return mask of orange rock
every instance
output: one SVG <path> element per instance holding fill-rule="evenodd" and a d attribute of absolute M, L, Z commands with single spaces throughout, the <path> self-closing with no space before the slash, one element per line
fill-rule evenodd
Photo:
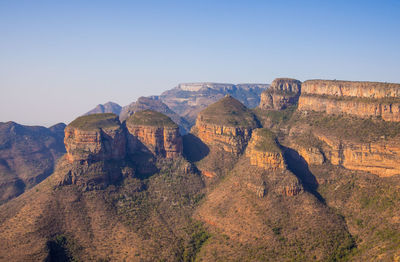
<path fill-rule="evenodd" d="M 116 115 L 112 115 L 109 117 L 105 114 L 103 114 L 110 120 L 114 121 L 114 125 L 109 125 L 102 127 L 101 125 L 95 128 L 91 128 L 81 127 L 73 122 L 65 128 L 65 136 L 64 141 L 67 153 L 66 157 L 69 162 L 80 161 L 82 160 L 86 161 L 90 161 L 114 159 L 121 159 L 125 157 L 126 150 L 126 135 L 125 131 L 121 126 Z M 77 119 L 77 121 L 89 121 L 92 116 L 84 116 Z"/>
<path fill-rule="evenodd" d="M 265 91 L 261 94 L 260 104 L 259 107 L 266 110 L 271 109 L 279 110 L 284 109 L 289 106 L 296 104 L 299 98 L 301 87 L 301 82 L 298 80 L 287 78 L 276 78 L 271 84 L 270 88 Z"/>
<path fill-rule="evenodd" d="M 381 141 L 366 143 L 359 143 L 341 140 L 341 139 L 320 134 L 315 134 L 318 138 L 326 143 L 327 147 L 323 148 L 325 155 L 332 164 L 337 165 L 341 165 L 347 169 L 365 171 L 375 174 L 382 177 L 386 177 L 400 174 L 400 141 L 395 139 L 388 141 Z"/>
<path fill-rule="evenodd" d="M 325 112 L 329 114 L 340 114 L 344 113 L 364 118 L 372 116 L 381 118 L 386 121 L 400 121 L 400 84 L 369 82 L 335 81 L 324 80 L 307 80 L 302 85 L 302 89 L 299 101 L 298 109 L 304 111 L 311 110 L 321 112 Z"/>
<path fill-rule="evenodd" d="M 273 170 L 286 168 L 286 167 L 282 153 L 276 144 L 272 137 L 266 137 L 266 134 L 262 134 L 264 129 L 256 129 L 253 133 L 252 139 L 251 140 L 246 151 L 246 156 L 249 157 L 251 165 L 253 165 L 267 169 L 273 169 Z M 257 146 L 266 142 L 266 140 L 271 140 L 267 143 L 272 145 L 269 147 L 267 146 L 263 148 Z"/>

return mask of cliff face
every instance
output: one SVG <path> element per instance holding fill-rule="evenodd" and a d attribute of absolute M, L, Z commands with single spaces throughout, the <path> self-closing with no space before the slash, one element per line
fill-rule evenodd
<path fill-rule="evenodd" d="M 399 164 L 400 158 L 400 143 L 399 139 L 384 140 L 367 143 L 358 143 L 350 141 L 341 140 L 340 138 L 332 137 L 321 134 L 316 134 L 317 137 L 326 144 L 323 148 L 325 155 L 330 162 L 335 165 L 341 165 L 346 168 L 352 170 L 367 171 L 382 177 L 392 176 L 400 174 L 400 168 Z"/>
<path fill-rule="evenodd" d="M 125 157 L 126 143 L 126 134 L 119 121 L 117 116 L 113 114 L 92 114 L 94 115 L 82 116 L 75 120 L 65 128 L 65 136 L 64 140 L 67 152 L 66 158 L 67 158 L 69 162 L 80 161 L 94 161 L 114 159 L 121 159 Z"/>
<path fill-rule="evenodd" d="M 311 80 L 303 82 L 302 89 L 298 109 L 304 111 L 311 110 L 321 112 L 325 112 L 329 114 L 340 114 L 344 113 L 364 118 L 372 117 L 379 117 L 386 121 L 400 121 L 400 84 L 379 83 L 371 82 L 332 81 L 326 80 Z"/>
<path fill-rule="evenodd" d="M 269 89 L 266 90 L 261 94 L 261 98 L 259 107 L 262 109 L 270 109 L 279 110 L 287 108 L 288 106 L 296 104 L 299 98 L 301 90 L 301 82 L 298 80 L 287 78 L 276 78 L 272 83 Z"/>
<path fill-rule="evenodd" d="M 251 164 L 265 169 L 270 169 L 274 170 L 286 168 L 282 153 L 276 144 L 272 136 L 271 132 L 266 129 L 256 129 L 253 133 L 253 135 L 248 146 L 246 150 L 246 156 L 248 156 Z"/>
<path fill-rule="evenodd" d="M 179 131 L 179 127 L 169 118 L 155 111 L 146 110 L 144 111 L 138 112 L 131 116 L 126 122 L 126 126 L 130 135 L 133 135 L 130 139 L 130 150 L 137 150 L 150 151 L 153 155 L 169 158 L 173 158 L 182 155 L 183 150 L 182 143 L 182 138 Z"/>
<path fill-rule="evenodd" d="M 258 126 L 255 116 L 242 104 L 237 100 L 230 96 L 227 96 L 208 107 L 199 114 L 193 132 L 206 144 L 210 146 L 216 146 L 222 148 L 224 151 L 232 153 L 236 155 L 242 153 L 251 137 L 252 130 Z"/>

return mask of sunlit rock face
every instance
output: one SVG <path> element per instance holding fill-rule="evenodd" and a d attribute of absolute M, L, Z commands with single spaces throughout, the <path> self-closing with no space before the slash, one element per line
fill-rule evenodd
<path fill-rule="evenodd" d="M 302 111 L 307 111 L 311 110 L 321 112 L 325 112 L 328 114 L 348 114 L 364 118 L 373 117 L 380 118 L 386 121 L 391 121 L 400 122 L 400 84 L 369 82 L 335 81 L 333 80 L 307 80 L 302 85 L 302 89 L 298 108 Z"/>
<path fill-rule="evenodd" d="M 253 113 L 237 100 L 230 96 L 227 96 L 211 105 L 198 114 L 195 127 L 192 130 L 203 142 L 209 146 L 213 146 L 221 148 L 225 151 L 238 155 L 243 152 L 251 137 L 252 131 L 254 128 L 258 127 L 258 123 Z"/>
<path fill-rule="evenodd" d="M 116 159 L 121 159 L 125 157 L 126 151 L 126 132 L 119 121 L 117 116 L 113 114 L 93 114 L 91 115 L 83 116 L 78 118 L 69 124 L 65 129 L 65 135 L 64 142 L 66 147 L 67 153 L 66 157 L 69 162 L 80 161 L 94 161 Z"/>
<path fill-rule="evenodd" d="M 147 151 L 159 157 L 172 158 L 182 155 L 183 148 L 182 145 L 182 138 L 179 131 L 179 127 L 168 117 L 160 113 L 146 109 L 145 111 L 137 112 L 127 119 L 126 124 L 127 129 L 130 136 L 128 139 L 129 141 L 129 147 L 131 151 Z"/>
<path fill-rule="evenodd" d="M 262 109 L 267 110 L 271 109 L 278 110 L 284 109 L 292 105 L 296 104 L 299 98 L 301 90 L 301 83 L 299 80 L 288 78 L 276 78 L 271 84 L 270 88 L 264 91 L 261 95 L 261 99 L 259 107 Z"/>

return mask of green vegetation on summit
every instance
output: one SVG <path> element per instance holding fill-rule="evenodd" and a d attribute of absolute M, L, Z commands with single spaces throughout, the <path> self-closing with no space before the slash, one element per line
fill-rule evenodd
<path fill-rule="evenodd" d="M 112 113 L 106 113 L 104 114 L 100 113 L 98 114 L 93 114 L 79 117 L 70 123 L 69 126 L 83 130 L 93 130 L 101 128 L 117 128 L 121 125 L 118 119 L 118 116 Z"/>
<path fill-rule="evenodd" d="M 207 107 L 207 108 L 200 112 L 199 117 L 201 121 L 217 125 L 229 126 L 240 127 L 253 127 L 253 128 L 258 126 L 257 120 L 254 114 L 245 106 L 241 102 L 228 95 L 223 98 L 217 102 Z"/>
<path fill-rule="evenodd" d="M 171 127 L 177 127 L 177 124 L 174 122 L 167 116 L 161 113 L 151 110 L 146 110 L 142 111 L 136 112 L 126 120 L 128 123 L 134 125 L 154 126 Z"/>
<path fill-rule="evenodd" d="M 260 139 L 257 143 L 255 147 L 256 150 L 264 152 L 273 152 L 280 153 L 281 151 L 279 147 L 276 142 L 276 137 L 274 133 L 268 129 L 266 128 L 259 128 L 261 129 L 256 129 L 254 135 L 255 135 Z"/>

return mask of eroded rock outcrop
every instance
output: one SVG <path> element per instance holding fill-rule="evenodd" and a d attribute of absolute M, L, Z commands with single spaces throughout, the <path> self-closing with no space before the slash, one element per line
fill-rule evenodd
<path fill-rule="evenodd" d="M 66 158 L 69 162 L 82 161 L 94 161 L 116 159 L 124 159 L 126 152 L 126 134 L 125 130 L 121 125 L 116 114 L 107 113 L 109 114 L 95 114 L 79 117 L 68 125 L 65 129 L 65 136 L 64 141 L 67 152 Z"/>
<path fill-rule="evenodd" d="M 195 127 L 191 131 L 200 138 L 203 142 L 209 146 L 216 146 L 222 148 L 224 151 L 232 153 L 236 155 L 242 153 L 251 137 L 252 131 L 253 129 L 258 127 L 258 122 L 254 114 L 241 103 L 237 100 L 230 96 L 225 96 L 224 98 L 206 108 L 206 109 L 199 113 L 197 118 Z"/>
<path fill-rule="evenodd" d="M 340 165 L 348 169 L 352 170 L 367 171 L 382 177 L 392 176 L 400 174 L 400 167 L 399 163 L 400 159 L 400 142 L 399 138 L 387 140 L 383 139 L 372 142 L 364 143 L 352 141 L 348 141 L 335 137 L 324 134 L 316 134 L 316 136 L 326 144 L 323 148 L 325 155 L 330 162 L 335 165 Z"/>
<path fill-rule="evenodd" d="M 400 121 L 400 84 L 369 82 L 338 81 L 334 80 L 307 80 L 302 85 L 302 90 L 299 102 L 299 110 L 304 111 L 311 110 L 321 112 L 325 112 L 329 114 L 348 114 L 363 118 L 374 117 L 381 118 L 386 121 Z"/>
<path fill-rule="evenodd" d="M 282 153 L 280 149 L 277 145 L 274 139 L 272 132 L 265 128 L 257 129 L 254 132 L 246 151 L 246 156 L 248 156 L 251 164 L 266 169 L 271 169 L 275 170 L 279 169 L 283 169 L 286 167 Z"/>
<path fill-rule="evenodd" d="M 149 151 L 156 156 L 159 156 L 169 158 L 173 158 L 182 155 L 183 148 L 182 147 L 182 138 L 180 134 L 178 125 L 173 122 L 169 117 L 157 112 L 149 110 L 137 112 L 127 119 L 126 126 L 131 137 L 129 139 L 129 147 L 131 152 L 139 150 L 145 151 Z"/>
<path fill-rule="evenodd" d="M 299 80 L 288 78 L 276 78 L 272 83 L 269 89 L 265 90 L 261 95 L 261 98 L 259 107 L 266 110 L 270 109 L 279 110 L 287 108 L 288 106 L 296 104 L 299 98 L 301 90 L 301 83 Z"/>

